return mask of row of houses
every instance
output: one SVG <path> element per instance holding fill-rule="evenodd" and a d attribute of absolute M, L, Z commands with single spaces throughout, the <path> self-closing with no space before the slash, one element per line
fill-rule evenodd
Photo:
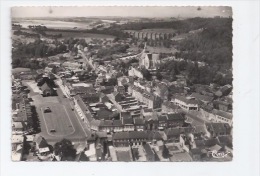
<path fill-rule="evenodd" d="M 131 86 L 129 86 L 128 92 L 135 98 L 140 102 L 144 103 L 148 108 L 157 109 L 155 108 L 160 108 L 162 103 L 162 99 L 158 96 L 153 94 L 154 93 L 149 92 L 145 89 L 143 89 L 137 86 L 133 85 Z"/>
<path fill-rule="evenodd" d="M 136 131 L 157 130 L 163 130 L 169 128 L 181 127 L 183 126 L 185 122 L 185 118 L 183 114 L 164 114 L 159 116 L 151 115 L 144 115 L 140 118 L 125 117 L 121 117 L 121 119 L 119 120 L 93 120 L 90 122 L 91 126 L 92 131 L 101 131 L 109 133 L 113 132 L 132 131 Z"/>
<path fill-rule="evenodd" d="M 204 118 L 209 120 L 209 121 L 222 123 L 226 123 L 230 125 L 231 127 L 233 124 L 233 115 L 231 113 L 220 110 L 210 108 L 210 107 L 207 106 L 201 109 L 202 114 L 204 117 Z"/>

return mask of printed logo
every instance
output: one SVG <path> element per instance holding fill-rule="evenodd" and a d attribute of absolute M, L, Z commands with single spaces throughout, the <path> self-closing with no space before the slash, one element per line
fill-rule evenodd
<path fill-rule="evenodd" d="M 225 158 L 230 152 L 229 151 L 225 152 L 221 152 L 214 150 L 213 151 L 209 151 L 209 154 L 211 154 L 213 158 Z"/>

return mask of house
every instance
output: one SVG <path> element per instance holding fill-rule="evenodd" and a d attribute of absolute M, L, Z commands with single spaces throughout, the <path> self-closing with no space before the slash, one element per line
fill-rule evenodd
<path fill-rule="evenodd" d="M 132 145 L 141 145 L 148 141 L 148 133 L 144 131 L 131 131 L 129 132 L 122 132 L 114 133 L 113 136 L 113 145 L 116 147 L 126 147 Z"/>
<path fill-rule="evenodd" d="M 173 100 L 174 103 L 179 106 L 183 109 L 189 111 L 198 111 L 199 109 L 198 105 L 198 101 L 196 100 L 194 99 L 196 98 L 189 97 L 179 96 L 177 95 Z"/>
<path fill-rule="evenodd" d="M 72 86 L 70 90 L 71 97 L 72 96 L 73 96 L 81 94 L 94 94 L 96 93 L 95 89 L 91 87 L 79 86 L 73 86 L 73 83 Z"/>
<path fill-rule="evenodd" d="M 128 71 L 128 75 L 132 77 L 142 78 L 143 79 L 144 78 L 142 73 L 140 69 L 135 67 L 130 67 L 130 69 Z"/>
<path fill-rule="evenodd" d="M 110 94 L 114 92 L 114 86 L 101 86 L 96 89 L 98 90 L 96 91 L 101 92 L 105 94 Z"/>
<path fill-rule="evenodd" d="M 152 131 L 147 131 L 147 135 L 148 135 L 147 139 L 147 143 L 152 144 L 156 144 L 157 141 L 163 140 L 163 137 L 161 133 L 160 132 L 155 130 L 150 130 Z"/>
<path fill-rule="evenodd" d="M 124 100 L 124 96 L 121 94 L 117 92 L 113 92 L 113 94 L 112 94 L 115 101 L 118 102 L 123 101 Z"/>
<path fill-rule="evenodd" d="M 144 131 L 131 131 L 133 132 L 129 132 L 129 139 L 130 145 L 136 146 L 135 145 L 139 146 L 137 145 L 142 145 L 146 143 L 148 140 L 148 132 Z"/>
<path fill-rule="evenodd" d="M 150 115 L 144 116 L 145 124 L 147 130 L 156 130 L 158 127 L 158 116 L 156 112 L 153 112 L 152 115 Z"/>
<path fill-rule="evenodd" d="M 116 132 L 118 133 L 114 133 L 112 137 L 113 143 L 114 146 L 117 147 L 123 147 L 128 146 L 130 145 L 129 140 L 129 133 L 127 132 Z"/>
<path fill-rule="evenodd" d="M 123 86 L 115 86 L 114 88 L 114 92 L 117 92 L 123 95 L 125 94 L 125 87 Z"/>
<path fill-rule="evenodd" d="M 116 132 L 122 132 L 124 130 L 124 126 L 123 125 L 122 120 L 113 120 L 113 124 L 112 122 L 113 126 L 113 131 Z"/>
<path fill-rule="evenodd" d="M 163 114 L 159 116 L 158 117 L 158 128 L 159 130 L 163 130 L 168 127 L 168 119 L 167 115 Z"/>
<path fill-rule="evenodd" d="M 144 131 L 145 127 L 145 123 L 143 119 L 139 118 L 134 118 L 134 122 L 135 130 L 138 131 Z"/>
<path fill-rule="evenodd" d="M 25 127 L 23 123 L 21 122 L 12 122 L 12 131 L 15 131 L 20 132 L 24 131 Z"/>
<path fill-rule="evenodd" d="M 86 149 L 84 153 L 89 159 L 89 161 L 97 161 L 96 151 L 96 147 L 95 143 L 91 143 L 87 149 L 87 151 Z"/>
<path fill-rule="evenodd" d="M 231 127 L 226 123 L 206 123 L 206 128 L 209 133 L 210 133 L 211 137 L 214 137 L 226 135 L 230 135 L 231 131 Z"/>
<path fill-rule="evenodd" d="M 99 131 L 103 131 L 109 133 L 113 132 L 113 128 L 114 130 L 113 125 L 113 121 L 111 120 L 102 120 L 99 126 Z"/>
<path fill-rule="evenodd" d="M 131 118 L 126 118 L 122 120 L 122 122 L 124 126 L 124 131 L 134 131 L 135 129 L 135 127 L 133 123 L 133 119 Z"/>
<path fill-rule="evenodd" d="M 168 126 L 166 127 L 170 128 L 181 127 L 183 126 L 185 121 L 185 117 L 184 114 L 180 113 L 168 113 L 167 115 L 166 113 Z"/>
<path fill-rule="evenodd" d="M 102 93 L 98 94 L 100 95 L 99 100 L 99 102 L 106 103 L 104 102 L 109 102 L 109 99 L 106 94 Z"/>
<path fill-rule="evenodd" d="M 100 128 L 99 127 L 101 123 L 101 120 L 97 120 L 93 119 L 90 123 L 90 126 L 91 130 L 96 131 L 100 131 Z"/>
<path fill-rule="evenodd" d="M 99 102 L 99 93 L 93 92 L 90 92 L 80 95 L 84 102 L 91 103 L 95 103 Z"/>
<path fill-rule="evenodd" d="M 101 75 L 98 75 L 97 79 L 96 77 L 95 86 L 98 87 L 99 87 L 101 83 L 105 80 L 106 80 L 106 77 L 104 75 L 100 74 Z"/>
<path fill-rule="evenodd" d="M 24 145 L 25 139 L 23 135 L 12 135 L 11 143 L 12 145 L 12 150 L 11 157 L 12 161 L 21 161 L 22 159 L 24 149 Z"/>
<path fill-rule="evenodd" d="M 231 127 L 233 123 L 233 115 L 230 113 L 223 111 L 215 109 L 213 109 L 212 112 L 213 115 L 214 113 L 215 117 L 215 121 L 217 122 L 228 123 Z"/>
<path fill-rule="evenodd" d="M 180 112 L 180 107 L 179 106 L 174 104 L 174 102 L 166 101 L 162 103 L 162 112 L 165 113 L 171 113 L 169 112 L 175 113 Z"/>
<path fill-rule="evenodd" d="M 75 95 L 77 96 L 73 97 L 74 102 L 74 106 L 77 113 L 82 121 L 85 122 L 83 121 L 90 123 L 92 120 L 93 119 L 91 113 L 90 114 L 89 110 L 86 105 L 83 101 L 81 97 L 79 95 Z"/>
<path fill-rule="evenodd" d="M 232 110 L 232 103 L 225 101 L 224 101 L 217 100 L 213 102 L 213 104 L 215 108 L 220 110 L 223 111 L 227 112 L 228 111 Z"/>
<path fill-rule="evenodd" d="M 147 108 L 142 108 L 141 111 L 141 117 L 145 118 L 147 116 L 152 116 L 153 112 L 153 109 Z"/>
<path fill-rule="evenodd" d="M 131 113 L 127 111 L 122 111 L 120 114 L 120 119 L 127 119 L 132 118 Z"/>
<path fill-rule="evenodd" d="M 113 116 L 113 112 L 110 110 L 106 108 L 99 108 L 98 112 L 97 110 L 96 112 L 95 119 L 102 120 L 112 120 Z"/>
<path fill-rule="evenodd" d="M 169 93 L 167 85 L 163 83 L 158 83 L 155 87 L 154 94 L 160 97 L 162 98 L 160 99 L 167 100 L 168 98 Z"/>
<path fill-rule="evenodd" d="M 180 135 L 181 133 L 179 128 L 167 128 L 169 129 L 165 129 L 164 132 L 167 138 L 167 140 L 166 138 L 167 142 L 172 142 L 176 143 L 180 142 Z"/>
<path fill-rule="evenodd" d="M 195 98 L 196 100 L 204 104 L 208 104 L 213 101 L 214 97 L 204 95 L 197 93 L 193 93 L 189 96 Z"/>
<path fill-rule="evenodd" d="M 43 136 L 37 134 L 34 139 L 34 141 L 33 141 L 37 151 L 38 151 L 41 156 L 44 156 L 49 154 L 50 153 L 50 149 L 48 144 L 44 137 L 41 137 Z"/>
<path fill-rule="evenodd" d="M 132 96 L 136 98 L 136 100 L 137 100 L 143 103 L 147 106 L 152 109 L 161 108 L 162 100 L 159 96 L 155 95 L 152 93 L 148 91 L 146 90 L 148 89 L 142 89 L 142 88 L 135 85 L 131 86 L 131 88 Z"/>
<path fill-rule="evenodd" d="M 160 61 L 160 54 L 157 54 L 149 53 L 147 50 L 145 45 L 143 52 L 142 50 L 142 53 L 139 60 L 139 66 L 142 67 L 143 67 L 149 70 L 154 70 L 158 69 L 161 62 Z"/>
<path fill-rule="evenodd" d="M 42 90 L 43 96 L 52 96 L 57 95 L 55 90 L 51 87 L 45 82 L 40 88 Z"/>
<path fill-rule="evenodd" d="M 16 150 L 18 145 L 23 144 L 24 144 L 25 140 L 25 139 L 23 135 L 12 135 L 11 141 L 12 147 L 12 151 L 15 151 Z"/>

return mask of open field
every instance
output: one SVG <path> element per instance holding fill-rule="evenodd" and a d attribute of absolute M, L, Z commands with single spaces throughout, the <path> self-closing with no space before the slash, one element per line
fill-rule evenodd
<path fill-rule="evenodd" d="M 71 134 L 75 132 L 74 126 L 73 125 L 71 121 L 67 111 L 65 108 L 65 106 L 57 103 L 58 104 L 52 104 L 51 108 L 51 112 L 45 113 L 44 114 L 44 109 L 49 106 L 45 105 L 44 104 L 41 108 L 40 107 L 41 111 L 45 125 L 47 129 L 47 133 L 52 136 L 63 136 Z M 50 132 L 53 128 L 56 132 Z"/>

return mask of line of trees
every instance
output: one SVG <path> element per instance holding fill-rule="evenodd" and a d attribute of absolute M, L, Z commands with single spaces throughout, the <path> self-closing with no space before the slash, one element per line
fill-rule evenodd
<path fill-rule="evenodd" d="M 186 33 L 190 31 L 200 29 L 212 24 L 221 24 L 226 22 L 227 21 L 232 21 L 232 19 L 230 18 L 205 18 L 195 17 L 197 18 L 193 18 L 182 20 L 164 21 L 160 22 L 156 21 L 148 22 L 134 22 L 121 25 L 115 25 L 114 28 L 117 28 L 123 30 L 139 30 L 146 29 L 163 28 L 172 29 L 178 33 Z"/>
<path fill-rule="evenodd" d="M 183 58 L 186 60 L 192 60 L 203 61 L 213 66 L 218 64 L 227 69 L 231 68 L 232 62 L 232 19 L 223 19 L 219 18 L 216 24 L 214 21 L 208 22 L 204 30 L 197 34 L 191 36 L 182 41 L 177 44 L 177 48 L 180 52 L 178 53 L 179 57 Z"/>
<path fill-rule="evenodd" d="M 103 58 L 109 56 L 111 57 L 111 55 L 119 53 L 126 53 L 126 52 L 129 47 L 129 45 L 125 44 L 127 45 L 121 45 L 117 44 L 115 45 L 111 46 L 113 47 L 103 49 L 99 49 L 98 54 L 97 52 L 97 57 L 99 58 Z"/>

